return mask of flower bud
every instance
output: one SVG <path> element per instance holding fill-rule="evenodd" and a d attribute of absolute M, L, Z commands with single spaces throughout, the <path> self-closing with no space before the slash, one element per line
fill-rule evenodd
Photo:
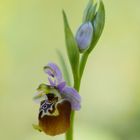
<path fill-rule="evenodd" d="M 87 50 L 91 43 L 93 36 L 93 27 L 91 23 L 92 22 L 87 22 L 83 24 L 82 24 L 79 28 L 76 34 L 76 38 L 75 36 L 77 43 L 77 44 L 79 48 L 80 52 L 84 52 L 82 51 Z"/>
<path fill-rule="evenodd" d="M 94 36 L 92 37 L 92 41 L 89 48 L 88 47 L 87 53 L 89 54 L 93 49 L 96 45 L 102 33 L 104 27 L 105 21 L 105 10 L 104 5 L 102 0 L 98 0 L 94 1 L 95 0 L 89 0 L 89 2 L 84 11 L 83 18 L 83 23 L 91 22 L 93 26 L 92 26 L 94 29 Z"/>

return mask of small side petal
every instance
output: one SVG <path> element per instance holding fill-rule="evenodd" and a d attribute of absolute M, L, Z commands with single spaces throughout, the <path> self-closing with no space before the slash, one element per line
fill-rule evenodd
<path fill-rule="evenodd" d="M 51 86 L 54 86 L 52 87 L 56 86 L 56 80 L 52 80 L 49 76 L 48 79 L 48 80 Z"/>
<path fill-rule="evenodd" d="M 50 77 L 55 78 L 57 79 L 55 80 L 59 81 L 57 82 L 62 81 L 62 74 L 60 70 L 57 65 L 53 63 L 49 63 L 48 65 L 44 67 L 45 74 L 46 72 Z"/>
<path fill-rule="evenodd" d="M 62 94 L 62 96 L 70 102 L 73 110 L 79 110 L 81 107 L 80 102 L 81 104 L 81 97 L 77 91 L 73 88 L 68 86 L 66 86 L 61 94 Z"/>

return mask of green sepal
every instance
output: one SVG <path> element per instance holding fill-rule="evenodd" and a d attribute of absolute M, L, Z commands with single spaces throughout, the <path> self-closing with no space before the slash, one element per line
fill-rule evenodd
<path fill-rule="evenodd" d="M 85 10 L 84 9 L 83 19 L 83 23 L 90 21 L 94 21 L 93 20 L 95 16 L 96 12 L 97 3 L 94 3 L 93 0 L 89 0 L 89 2 Z"/>
<path fill-rule="evenodd" d="M 72 86 L 71 82 L 70 75 L 68 68 L 68 66 L 66 62 L 66 60 L 64 56 L 60 50 L 59 52 L 58 48 L 56 51 L 59 59 L 60 61 L 60 62 L 62 69 L 65 81 L 66 81 L 69 86 Z"/>
<path fill-rule="evenodd" d="M 42 128 L 38 125 L 32 124 L 32 125 L 34 129 L 40 131 L 38 132 L 42 132 Z"/>
<path fill-rule="evenodd" d="M 64 29 L 65 33 L 65 37 L 67 52 L 68 56 L 72 69 L 73 75 L 75 76 L 78 71 L 79 61 L 79 52 L 76 40 L 75 39 L 68 23 L 68 21 L 65 13 L 63 10 Z"/>
<path fill-rule="evenodd" d="M 99 39 L 102 33 L 104 27 L 105 21 L 105 10 L 104 5 L 102 1 L 103 0 L 100 0 L 99 3 L 99 8 L 97 10 L 94 20 L 92 22 L 94 30 L 94 34 L 93 39 L 90 46 L 88 50 L 88 53 L 90 53 L 95 46 Z"/>

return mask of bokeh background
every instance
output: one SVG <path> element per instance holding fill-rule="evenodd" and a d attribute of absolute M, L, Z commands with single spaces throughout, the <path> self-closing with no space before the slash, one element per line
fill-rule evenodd
<path fill-rule="evenodd" d="M 42 69 L 44 65 L 51 61 L 60 64 L 56 53 L 56 49 L 59 49 L 64 55 L 68 64 L 65 47 L 63 23 L 61 10 L 65 9 L 72 29 L 74 33 L 81 23 L 83 10 L 89 0 L 0 0 L 0 140 L 64 140 L 64 135 L 53 137 L 47 136 L 43 133 L 38 132 L 32 128 L 32 123 L 37 123 L 38 107 L 32 100 L 32 97 L 36 91 L 38 85 L 43 82 L 47 82 L 47 76 L 44 74 Z M 76 140 L 140 140 L 140 25 L 140 7 L 139 9 L 140 1 L 138 0 L 104 0 L 106 11 L 106 22 L 104 31 L 96 47 L 90 56 L 86 67 L 82 82 L 80 93 L 82 97 L 82 109 L 76 114 L 75 125 L 75 133 L 74 135 Z"/>

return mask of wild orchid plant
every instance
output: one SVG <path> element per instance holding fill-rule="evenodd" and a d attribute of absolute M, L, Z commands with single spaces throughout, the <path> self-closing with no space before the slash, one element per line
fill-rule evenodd
<path fill-rule="evenodd" d="M 90 0 L 84 12 L 83 18 L 83 22 L 77 31 L 76 35 L 74 37 L 69 25 L 65 12 L 63 11 L 64 26 L 65 32 L 65 37 L 66 43 L 67 53 L 70 63 L 72 71 L 74 83 L 74 87 L 70 87 L 64 79 L 60 70 L 58 66 L 54 63 L 50 63 L 43 68 L 48 77 L 49 84 L 42 84 L 38 87 L 36 95 L 34 97 L 34 101 L 40 104 L 39 113 L 38 117 L 39 123 L 38 125 L 33 125 L 34 128 L 40 131 L 44 132 L 48 135 L 54 136 L 60 134 L 66 133 L 66 140 L 73 140 L 74 113 L 81 108 L 81 98 L 78 92 L 80 88 L 81 80 L 88 57 L 98 41 L 102 33 L 104 27 L 105 19 L 105 11 L 103 2 L 100 0 L 96 1 Z M 62 55 L 60 55 L 62 63 L 66 73 L 68 73 L 66 65 Z"/>

